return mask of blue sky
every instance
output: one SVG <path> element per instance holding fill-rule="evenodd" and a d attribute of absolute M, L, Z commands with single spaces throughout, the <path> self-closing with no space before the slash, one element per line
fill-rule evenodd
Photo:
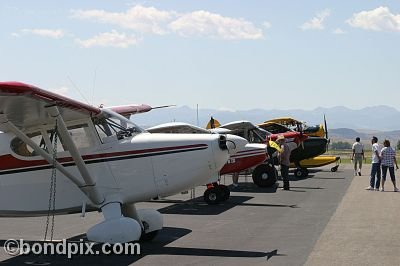
<path fill-rule="evenodd" d="M 257 1 L 253 0 L 168 1 L 14 1 L 1 0 L 0 5 L 0 81 L 14 80 L 24 82 L 61 93 L 79 100 L 97 104 L 114 105 L 132 103 L 146 103 L 153 105 L 173 104 L 232 110 L 244 110 L 256 108 L 271 109 L 312 109 L 319 106 L 326 107 L 341 105 L 356 109 L 374 105 L 387 105 L 400 109 L 398 93 L 400 85 L 400 1 Z"/>

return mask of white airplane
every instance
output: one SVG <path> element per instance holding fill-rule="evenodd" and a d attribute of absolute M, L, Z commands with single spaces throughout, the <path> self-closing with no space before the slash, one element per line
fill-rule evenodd
<path fill-rule="evenodd" d="M 221 170 L 219 175 L 232 174 L 237 174 L 245 170 L 261 164 L 267 160 L 267 145 L 259 143 L 246 143 L 243 147 L 239 148 L 236 154 L 231 154 L 229 160 Z M 201 134 L 220 133 L 227 134 L 231 133 L 231 130 L 224 128 L 205 129 L 187 123 L 179 122 L 171 122 L 151 127 L 146 130 L 152 133 L 168 133 Z M 216 204 L 229 198 L 230 193 L 229 188 L 212 180 L 207 183 L 207 188 L 203 196 L 205 201 L 209 204 Z"/>
<path fill-rule="evenodd" d="M 204 183 L 212 177 L 217 178 L 220 170 L 227 161 L 230 153 L 234 153 L 245 145 L 248 141 L 236 136 L 226 136 L 218 134 L 150 134 L 124 117 L 108 109 L 94 107 L 26 84 L 15 82 L 0 82 L 0 132 L 0 185 L 0 216 L 36 216 L 45 215 L 52 211 L 57 214 L 86 212 L 84 210 L 101 210 L 105 220 L 87 231 L 88 240 L 97 242 L 120 243 L 138 240 L 142 238 L 152 239 L 163 226 L 163 216 L 154 209 L 136 210 L 135 203 L 149 200 L 154 197 L 172 195 Z"/>

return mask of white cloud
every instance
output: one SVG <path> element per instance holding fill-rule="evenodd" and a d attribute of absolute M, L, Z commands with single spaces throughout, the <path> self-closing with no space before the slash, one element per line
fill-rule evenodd
<path fill-rule="evenodd" d="M 364 11 L 357 13 L 353 14 L 351 18 L 346 21 L 350 26 L 367 30 L 378 31 L 389 31 L 400 32 L 400 14 L 395 14 L 391 13 L 388 7 L 382 7 L 382 6 L 372 10 L 368 11 Z"/>
<path fill-rule="evenodd" d="M 20 33 L 12 33 L 12 36 L 17 37 L 19 37 L 23 35 L 27 35 L 30 34 L 39 36 L 44 37 L 52 38 L 57 39 L 63 38 L 65 34 L 63 30 L 59 29 L 54 29 L 56 30 L 50 29 L 22 29 L 18 32 Z"/>
<path fill-rule="evenodd" d="M 179 14 L 177 11 L 166 11 L 157 9 L 154 7 L 145 7 L 140 4 L 130 8 L 125 12 L 109 12 L 102 10 L 72 10 L 72 17 L 75 18 L 88 20 L 107 24 L 116 25 L 122 28 L 133 30 L 142 33 L 148 33 L 160 35 L 172 33 L 175 33 L 181 36 L 201 36 L 218 38 L 230 40 L 235 39 L 259 39 L 263 37 L 262 30 L 253 25 L 253 23 L 240 18 L 225 17 L 219 14 L 201 10 L 188 13 Z M 269 27 L 269 23 L 263 25 Z"/>
<path fill-rule="evenodd" d="M 165 24 L 175 18 L 176 14 L 175 12 L 159 10 L 153 7 L 145 7 L 140 5 L 136 5 L 125 12 L 109 12 L 102 10 L 72 10 L 72 17 L 81 19 L 85 19 L 119 26 L 123 28 L 130 29 L 145 33 L 162 34 L 166 34 Z"/>
<path fill-rule="evenodd" d="M 133 36 L 129 36 L 124 33 L 118 33 L 115 29 L 110 32 L 100 33 L 92 38 L 84 40 L 78 39 L 75 40 L 81 47 L 88 48 L 96 46 L 105 47 L 127 48 L 127 47 L 138 44 L 140 40 L 140 39 Z"/>
<path fill-rule="evenodd" d="M 333 33 L 336 34 L 346 34 L 346 32 L 340 28 L 335 28 L 337 29 L 333 30 Z"/>
<path fill-rule="evenodd" d="M 263 23 L 263 26 L 267 29 L 271 28 L 272 26 L 272 24 L 270 22 L 266 21 Z"/>
<path fill-rule="evenodd" d="M 317 13 L 317 15 L 310 20 L 301 25 L 300 28 L 303 30 L 323 30 L 324 28 L 324 22 L 326 18 L 330 15 L 330 10 L 328 9 L 326 9 L 322 11 Z"/>
<path fill-rule="evenodd" d="M 263 37 L 262 30 L 257 28 L 250 22 L 243 19 L 239 19 L 221 16 L 221 15 L 201 10 L 185 14 L 169 24 L 169 28 L 173 31 L 182 36 L 203 36 L 212 37 L 230 40 L 239 39 L 259 39 Z"/>

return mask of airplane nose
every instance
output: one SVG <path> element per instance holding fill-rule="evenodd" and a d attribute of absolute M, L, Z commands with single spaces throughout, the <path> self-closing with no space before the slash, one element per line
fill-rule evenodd
<path fill-rule="evenodd" d="M 231 155 L 236 153 L 241 150 L 245 149 L 245 147 L 248 143 L 249 142 L 245 139 L 241 137 L 235 135 L 227 134 L 226 137 L 226 143 L 228 150 Z"/>

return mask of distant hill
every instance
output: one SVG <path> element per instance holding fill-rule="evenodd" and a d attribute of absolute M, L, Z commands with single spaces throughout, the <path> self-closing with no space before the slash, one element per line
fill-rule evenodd
<path fill-rule="evenodd" d="M 386 106 L 380 106 L 368 107 L 357 110 L 350 109 L 342 106 L 327 108 L 320 107 L 313 110 L 302 110 L 298 109 L 286 110 L 279 110 L 255 109 L 238 111 L 234 111 L 210 109 L 199 109 L 199 126 L 205 126 L 211 115 L 222 123 L 231 122 L 237 120 L 248 120 L 254 123 L 259 123 L 269 119 L 286 116 L 290 116 L 303 121 L 307 121 L 309 125 L 313 125 L 323 123 L 323 116 L 326 115 L 329 129 L 334 128 L 339 130 L 344 129 L 356 129 L 361 133 L 365 132 L 384 131 L 393 138 L 400 134 L 400 112 L 394 108 Z M 173 121 L 186 122 L 197 125 L 197 112 L 195 108 L 191 108 L 187 106 L 180 107 L 154 110 L 145 114 L 136 115 L 131 119 L 138 124 L 146 127 Z M 355 137 L 350 132 L 346 132 L 346 136 Z"/>
<path fill-rule="evenodd" d="M 332 142 L 345 141 L 352 143 L 354 142 L 356 137 L 360 137 L 362 142 L 368 147 L 370 146 L 370 139 L 374 136 L 378 137 L 380 143 L 385 139 L 390 140 L 393 147 L 396 146 L 398 140 L 400 140 L 400 130 L 392 131 L 382 131 L 360 130 L 355 130 L 347 128 L 340 128 L 336 129 L 329 129 L 329 136 Z"/>

